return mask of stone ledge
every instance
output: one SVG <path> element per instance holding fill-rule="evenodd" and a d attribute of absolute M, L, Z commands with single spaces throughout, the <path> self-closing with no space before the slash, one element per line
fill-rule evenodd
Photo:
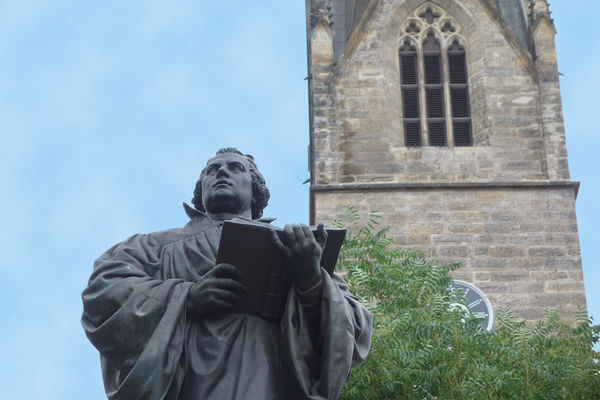
<path fill-rule="evenodd" d="M 512 188 L 519 189 L 528 188 L 535 189 L 558 188 L 572 188 L 577 196 L 581 182 L 565 181 L 553 181 L 541 180 L 539 181 L 497 181 L 493 182 L 489 181 L 475 182 L 414 182 L 392 183 L 345 184 L 327 185 L 312 185 L 310 188 L 311 192 L 328 192 L 351 191 L 357 192 L 374 190 L 379 191 L 438 189 L 508 189 Z"/>

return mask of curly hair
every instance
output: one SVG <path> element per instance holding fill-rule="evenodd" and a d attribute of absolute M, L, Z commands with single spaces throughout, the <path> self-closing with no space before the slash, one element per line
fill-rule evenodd
<path fill-rule="evenodd" d="M 264 208 L 268 205 L 268 201 L 270 197 L 270 192 L 266 185 L 265 180 L 255 163 L 252 155 L 244 154 L 237 149 L 232 147 L 219 149 L 216 153 L 216 155 L 227 153 L 232 153 L 237 154 L 245 158 L 248 162 L 250 166 L 249 171 L 252 178 L 252 203 L 251 205 L 252 219 L 257 219 L 262 217 Z M 197 210 L 204 212 L 206 211 L 202 202 L 202 181 L 205 175 L 206 167 L 202 171 L 199 179 L 196 183 L 192 202 Z"/>

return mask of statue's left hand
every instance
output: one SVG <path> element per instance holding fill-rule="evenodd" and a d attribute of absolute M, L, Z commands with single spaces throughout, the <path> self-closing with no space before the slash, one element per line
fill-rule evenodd
<path fill-rule="evenodd" d="M 320 262 L 322 251 L 322 247 L 315 238 L 310 228 L 303 224 L 288 224 L 284 228 L 281 240 L 274 230 L 272 231 L 274 244 L 282 251 L 286 260 L 286 264 L 290 273 L 301 291 L 306 290 L 311 288 L 318 284 L 321 279 Z M 323 224 L 319 224 L 316 235 L 320 238 L 326 238 L 326 233 Z"/>

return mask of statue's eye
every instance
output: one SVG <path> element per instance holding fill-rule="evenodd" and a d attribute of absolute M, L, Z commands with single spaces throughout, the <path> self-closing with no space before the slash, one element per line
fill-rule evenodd
<path fill-rule="evenodd" d="M 243 164 L 239 163 L 233 163 L 229 166 L 230 170 L 238 172 L 243 172 L 246 170 Z"/>
<path fill-rule="evenodd" d="M 210 165 L 206 170 L 206 174 L 210 175 L 215 174 L 218 170 L 219 167 L 216 165 Z"/>

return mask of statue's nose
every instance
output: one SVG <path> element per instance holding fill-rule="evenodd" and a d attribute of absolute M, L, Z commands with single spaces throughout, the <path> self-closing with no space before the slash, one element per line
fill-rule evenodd
<path fill-rule="evenodd" d="M 217 177 L 224 176 L 229 176 L 228 171 L 225 165 L 224 165 L 220 167 L 217 172 Z"/>

